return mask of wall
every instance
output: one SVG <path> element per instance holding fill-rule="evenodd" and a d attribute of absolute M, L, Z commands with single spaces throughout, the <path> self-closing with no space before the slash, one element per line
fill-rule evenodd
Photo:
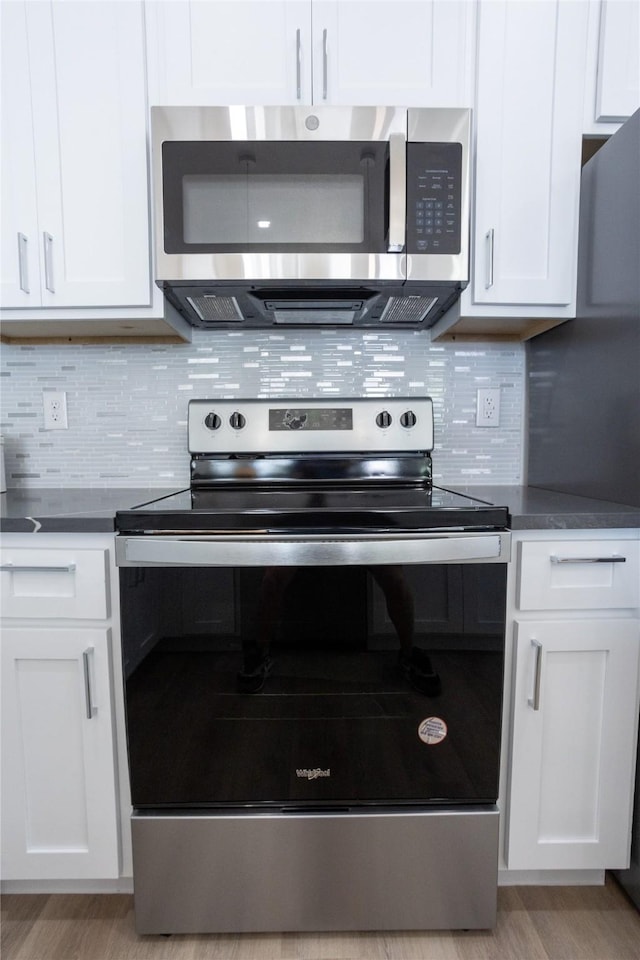
<path fill-rule="evenodd" d="M 189 460 L 186 444 L 187 403 L 191 398 L 261 396 L 302 398 L 324 396 L 430 396 L 434 399 L 435 425 L 434 475 L 444 483 L 520 483 L 524 397 L 524 350 L 521 344 L 432 344 L 426 332 L 288 331 L 284 335 L 261 331 L 213 334 L 196 330 L 191 345 L 3 345 L 0 370 L 1 402 L 1 431 L 4 435 L 8 482 L 13 487 L 187 486 Z M 497 428 L 475 428 L 475 396 L 478 386 L 501 386 L 501 420 Z M 69 430 L 44 431 L 41 394 L 48 389 L 67 391 Z"/>
<path fill-rule="evenodd" d="M 585 165 L 582 172 L 576 318 L 530 341 L 527 347 L 529 374 L 529 478 L 531 485 L 640 507 L 640 274 L 639 239 L 640 211 L 640 109 Z"/>

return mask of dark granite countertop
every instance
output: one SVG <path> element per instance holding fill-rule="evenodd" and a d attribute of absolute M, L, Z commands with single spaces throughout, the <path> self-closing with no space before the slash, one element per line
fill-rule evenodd
<path fill-rule="evenodd" d="M 0 532 L 16 532 L 70 533 L 78 532 L 112 532 L 115 528 L 115 514 L 117 510 L 128 509 L 173 493 L 175 489 L 146 487 L 113 489 L 55 488 L 11 489 L 0 496 Z M 502 485 L 468 485 L 450 484 L 451 489 L 508 508 L 512 517 L 512 530 L 541 529 L 551 530 L 580 529 L 640 528 L 640 508 L 529 487 Z M 443 481 L 440 486 L 449 486 Z"/>
<path fill-rule="evenodd" d="M 147 488 L 113 488 L 109 489 L 57 488 L 11 489 L 0 495 L 0 532 L 86 533 L 97 532 L 114 532 L 116 511 L 131 508 L 173 493 L 176 489 Z"/>
<path fill-rule="evenodd" d="M 527 486 L 475 485 L 456 486 L 456 491 L 486 500 L 497 505 L 507 506 L 512 517 L 511 528 L 515 530 L 537 529 L 550 530 L 579 529 L 640 528 L 640 507 L 630 506 Z"/>

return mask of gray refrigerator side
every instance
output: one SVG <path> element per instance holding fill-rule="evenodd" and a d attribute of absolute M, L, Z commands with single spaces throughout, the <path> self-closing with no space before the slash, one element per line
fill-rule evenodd
<path fill-rule="evenodd" d="M 582 169 L 577 302 L 577 317 L 527 343 L 529 401 L 528 482 L 534 486 L 640 507 L 640 111 L 636 112 Z"/>
<path fill-rule="evenodd" d="M 640 507 L 640 110 L 586 163 L 582 171 L 577 302 L 577 317 L 527 343 L 528 385 L 529 389 L 528 480 L 531 485 Z M 630 868 L 613 872 L 640 910 L 640 757 L 636 769 L 636 785 Z"/>

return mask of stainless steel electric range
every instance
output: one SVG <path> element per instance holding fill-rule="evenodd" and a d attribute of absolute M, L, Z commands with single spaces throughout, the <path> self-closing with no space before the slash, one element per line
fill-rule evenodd
<path fill-rule="evenodd" d="M 429 398 L 193 401 L 188 406 L 191 488 L 117 515 L 126 714 L 133 811 L 135 912 L 139 933 L 491 927 L 495 921 L 498 848 L 498 795 L 507 564 L 511 558 L 508 509 L 432 485 L 433 409 Z"/>

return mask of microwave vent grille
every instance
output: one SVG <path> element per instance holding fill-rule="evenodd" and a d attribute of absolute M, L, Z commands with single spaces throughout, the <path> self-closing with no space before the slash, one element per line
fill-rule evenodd
<path fill-rule="evenodd" d="M 421 323 L 437 302 L 438 297 L 409 296 L 407 297 L 390 297 L 380 317 L 380 323 L 408 322 Z"/>
<path fill-rule="evenodd" d="M 201 321 L 214 323 L 219 322 L 242 321 L 243 317 L 235 297 L 208 294 L 200 297 L 187 297 L 186 299 Z"/>

